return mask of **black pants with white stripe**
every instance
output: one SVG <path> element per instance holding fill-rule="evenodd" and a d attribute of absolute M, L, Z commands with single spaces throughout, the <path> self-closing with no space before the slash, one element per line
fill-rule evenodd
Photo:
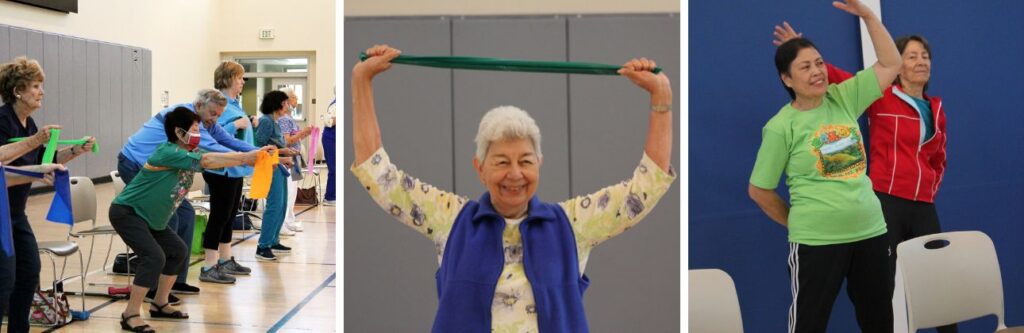
<path fill-rule="evenodd" d="M 863 332 L 893 332 L 892 296 L 894 283 L 892 278 L 893 274 L 889 259 L 891 254 L 888 237 L 883 235 L 851 243 L 815 246 L 790 243 L 789 267 L 791 278 L 791 286 L 794 300 L 789 313 L 789 332 L 825 332 L 834 302 L 844 280 L 847 282 L 847 293 L 855 308 L 858 325 Z"/>

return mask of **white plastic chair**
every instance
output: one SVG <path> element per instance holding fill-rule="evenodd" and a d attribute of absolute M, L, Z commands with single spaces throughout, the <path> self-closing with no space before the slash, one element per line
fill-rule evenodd
<path fill-rule="evenodd" d="M 1004 320 L 1004 298 L 999 265 L 994 245 L 988 236 L 978 231 L 958 231 L 921 236 L 901 243 L 897 246 L 898 267 L 903 277 L 907 307 L 909 331 L 946 325 L 990 315 L 997 316 L 997 332 L 1024 332 L 1024 327 L 1007 329 Z M 924 245 L 934 241 L 948 241 L 945 247 L 928 249 Z"/>
<path fill-rule="evenodd" d="M 689 271 L 689 327 L 688 332 L 701 333 L 743 333 L 742 321 L 738 298 L 734 283 L 730 276 L 724 271 L 717 269 L 698 269 Z"/>
<path fill-rule="evenodd" d="M 110 172 L 110 176 L 114 187 L 114 195 L 115 197 L 123 191 L 126 186 L 126 184 L 120 176 L 119 171 L 115 170 Z"/>

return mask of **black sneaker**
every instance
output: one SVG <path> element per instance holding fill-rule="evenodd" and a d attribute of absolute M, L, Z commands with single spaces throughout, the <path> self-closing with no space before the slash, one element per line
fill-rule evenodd
<path fill-rule="evenodd" d="M 256 251 L 256 256 L 255 254 L 256 259 L 266 261 L 273 261 L 277 260 L 277 259 L 273 252 L 270 248 L 260 248 L 258 247 Z"/>
<path fill-rule="evenodd" d="M 156 292 L 155 289 L 151 289 L 146 295 L 144 299 L 145 302 L 150 303 L 154 303 L 155 297 Z M 181 299 L 172 294 L 168 297 L 169 304 L 173 305 L 177 305 L 181 304 Z"/>
<path fill-rule="evenodd" d="M 199 294 L 200 288 L 180 282 L 176 282 L 173 286 L 171 290 L 171 294 L 189 294 L 187 295 Z"/>
<path fill-rule="evenodd" d="M 291 252 L 291 248 L 278 243 L 270 247 L 271 251 L 275 253 L 289 253 Z"/>

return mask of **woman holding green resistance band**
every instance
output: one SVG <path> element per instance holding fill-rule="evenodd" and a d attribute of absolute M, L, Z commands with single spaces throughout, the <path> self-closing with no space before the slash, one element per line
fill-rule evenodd
<path fill-rule="evenodd" d="M 28 137 L 32 139 L 7 145 L 22 147 L 17 154 L 5 156 L 0 162 L 7 166 L 25 166 L 42 164 L 43 150 L 39 147 L 50 141 L 50 133 L 52 129 L 60 129 L 58 125 L 48 125 L 41 128 L 37 127 L 31 115 L 42 107 L 44 73 L 38 62 L 24 57 L 17 57 L 12 62 L 0 65 L 0 95 L 4 103 L 0 110 L 0 143 L 7 143 L 11 138 Z M 39 282 L 40 264 L 37 244 L 25 211 L 31 185 L 23 184 L 8 188 L 11 222 L 15 251 L 12 265 L 0 265 L 0 309 L 7 305 L 9 321 L 8 332 L 28 332 L 28 317 L 34 294 Z M 89 137 L 84 144 L 71 146 L 55 152 L 55 158 L 45 163 L 63 164 L 93 149 L 95 138 Z"/>
<path fill-rule="evenodd" d="M 436 275 L 439 303 L 432 332 L 588 332 L 581 296 L 590 282 L 583 273 L 591 250 L 599 244 L 631 228 L 650 212 L 676 178 L 670 164 L 672 148 L 672 88 L 665 73 L 654 74 L 655 62 L 644 58 L 632 60 L 614 69 L 614 73 L 627 78 L 650 95 L 649 123 L 644 153 L 630 180 L 558 203 L 544 203 L 536 196 L 543 159 L 539 126 L 524 110 L 510 106 L 501 106 L 488 111 L 480 122 L 473 165 L 487 191 L 476 201 L 434 187 L 407 174 L 393 165 L 383 147 L 374 104 L 372 78 L 390 68 L 401 52 L 384 44 L 367 50 L 368 58 L 354 67 L 352 74 L 354 163 L 351 170 L 370 195 L 387 213 L 431 240 L 437 250 L 440 267 Z M 563 64 L 457 58 L 445 64 L 449 68 L 463 68 L 563 73 L 574 71 Z"/>

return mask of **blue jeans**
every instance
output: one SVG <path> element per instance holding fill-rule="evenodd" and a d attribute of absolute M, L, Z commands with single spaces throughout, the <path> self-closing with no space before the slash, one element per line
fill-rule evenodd
<path fill-rule="evenodd" d="M 287 201 L 287 188 L 288 174 L 279 167 L 274 167 L 274 172 L 272 176 L 272 181 L 266 201 L 265 209 L 263 213 L 261 230 L 258 242 L 258 247 L 263 248 L 268 248 L 279 243 L 279 233 L 284 221 Z"/>
<path fill-rule="evenodd" d="M 195 224 L 195 211 L 189 200 L 184 200 L 179 206 L 170 218 L 168 222 L 168 228 L 175 231 L 189 249 L 191 249 Z M 122 154 L 118 154 L 118 171 L 121 178 L 127 186 L 136 175 L 140 172 L 141 166 L 132 161 Z M 181 283 L 185 283 L 187 279 L 189 265 L 184 265 L 182 271 L 177 275 L 176 282 Z"/>

